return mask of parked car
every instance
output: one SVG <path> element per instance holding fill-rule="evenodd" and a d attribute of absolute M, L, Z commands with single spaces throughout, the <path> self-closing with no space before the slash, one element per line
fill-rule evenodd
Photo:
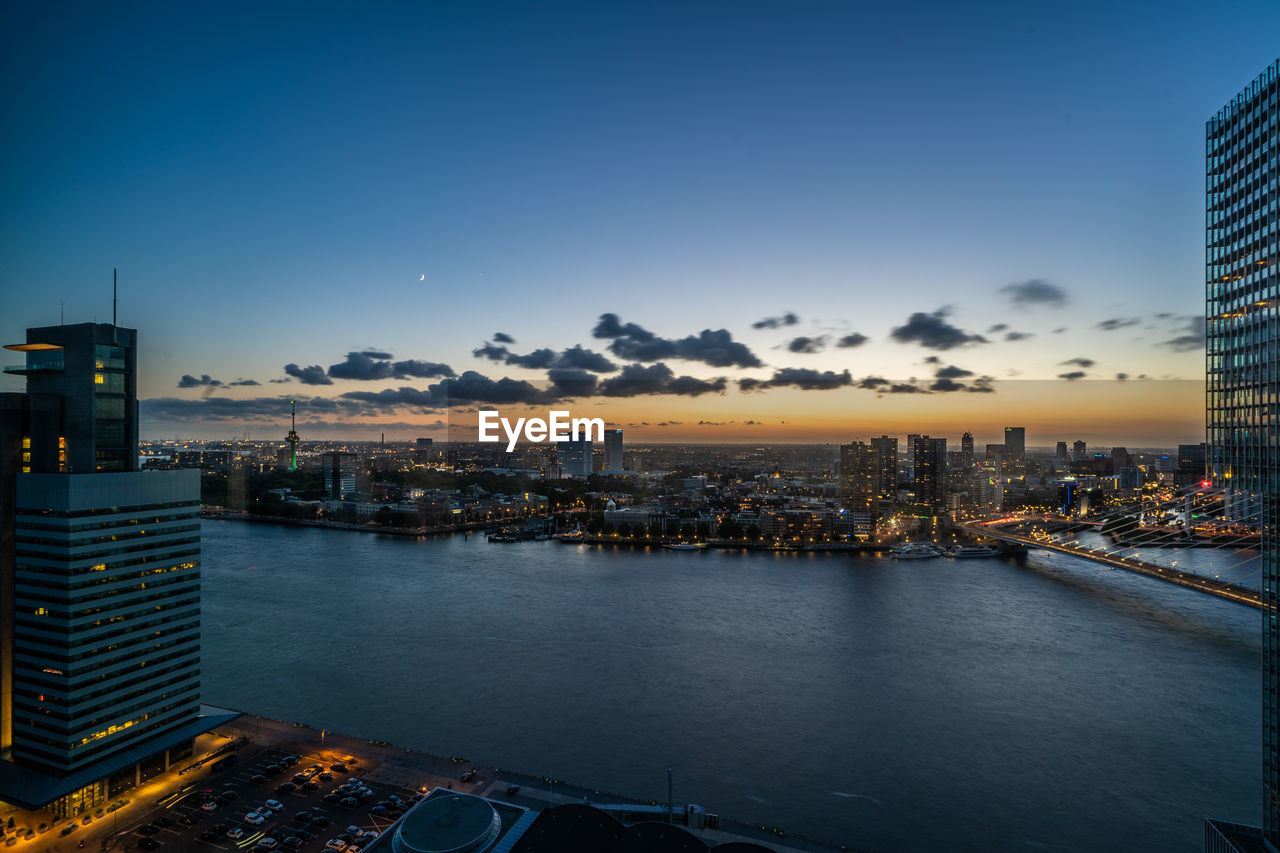
<path fill-rule="evenodd" d="M 320 814 L 317 814 L 311 818 L 310 823 L 311 826 L 320 827 L 328 827 L 332 822 L 328 816 Z"/>
<path fill-rule="evenodd" d="M 259 773 L 254 775 L 250 778 L 250 782 L 254 784 L 261 784 L 267 782 L 267 776 L 263 774 Z"/>
<path fill-rule="evenodd" d="M 326 845 L 326 849 L 330 849 L 341 852 L 347 847 L 347 842 L 341 839 L 334 838 L 329 840 Z"/>
<path fill-rule="evenodd" d="M 216 810 L 218 806 L 216 801 L 212 800 L 208 800 L 201 805 L 201 809 L 207 812 L 212 812 Z"/>
<path fill-rule="evenodd" d="M 241 839 L 245 835 L 243 828 L 236 826 L 227 830 L 225 834 L 228 839 L 235 840 Z"/>
<path fill-rule="evenodd" d="M 243 819 L 245 823 L 256 826 L 263 824 L 265 822 L 265 818 L 260 814 L 256 812 L 251 812 L 246 814 Z"/>
<path fill-rule="evenodd" d="M 276 790 L 283 793 L 287 793 L 295 791 L 297 787 L 293 782 L 284 782 L 277 786 Z"/>
<path fill-rule="evenodd" d="M 274 799 L 269 799 L 265 801 L 265 806 L 275 812 L 282 811 L 284 807 L 282 803 Z"/>
<path fill-rule="evenodd" d="M 279 844 L 278 840 L 270 835 L 267 835 L 258 841 L 257 846 L 260 848 L 267 850 L 271 850 Z"/>

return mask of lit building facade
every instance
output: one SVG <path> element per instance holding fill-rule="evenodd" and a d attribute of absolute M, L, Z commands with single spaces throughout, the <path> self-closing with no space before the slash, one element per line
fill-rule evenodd
<path fill-rule="evenodd" d="M 558 462 L 563 477 L 588 477 L 593 471 L 593 453 L 592 442 L 587 439 L 568 439 L 556 443 Z"/>
<path fill-rule="evenodd" d="M 864 535 L 873 531 L 878 515 L 878 491 L 879 455 L 873 445 L 863 442 L 853 442 L 840 447 L 839 484 L 842 510 L 849 515 L 852 529 L 856 532 Z"/>
<path fill-rule="evenodd" d="M 623 431 L 619 429 L 606 429 L 604 433 L 604 471 L 619 471 L 624 470 Z"/>
<path fill-rule="evenodd" d="M 946 478 L 947 443 L 945 438 L 935 438 L 925 435 L 914 436 L 913 447 L 914 475 L 915 494 L 917 502 L 931 505 L 935 510 L 939 510 L 944 506 Z"/>
<path fill-rule="evenodd" d="M 1280 573 L 1277 557 L 1277 522 L 1280 515 L 1280 425 L 1275 414 L 1280 408 L 1280 239 L 1277 234 L 1280 205 L 1277 189 L 1280 172 L 1280 64 L 1278 60 L 1206 122 L 1206 365 L 1207 463 L 1214 484 L 1228 489 L 1227 510 L 1243 520 L 1259 517 L 1262 529 L 1263 653 L 1263 835 L 1273 850 L 1280 847 L 1280 696 L 1280 626 L 1276 623 Z"/>
<path fill-rule="evenodd" d="M 0 762 L 0 801 L 68 816 L 87 811 L 192 752 L 194 737 L 236 716 L 200 706 L 200 473 L 195 470 L 137 471 L 136 332 L 104 323 L 28 329 L 27 343 L 8 347 L 26 355 L 26 364 L 5 371 L 27 376 L 27 394 L 0 394 Z"/>

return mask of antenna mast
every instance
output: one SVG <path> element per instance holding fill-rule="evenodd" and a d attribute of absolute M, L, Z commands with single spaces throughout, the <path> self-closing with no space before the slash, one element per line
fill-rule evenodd
<path fill-rule="evenodd" d="M 113 267 L 113 306 L 112 325 L 117 326 L 117 269 Z"/>

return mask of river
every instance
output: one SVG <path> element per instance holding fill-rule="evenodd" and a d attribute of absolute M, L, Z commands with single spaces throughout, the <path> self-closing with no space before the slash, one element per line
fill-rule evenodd
<path fill-rule="evenodd" d="M 631 550 L 547 542 L 489 544 L 479 535 L 424 540 L 320 529 L 206 520 L 204 527 L 204 701 L 642 798 L 666 800 L 666 765 L 674 766 L 675 796 L 727 817 L 872 850 L 931 849 L 1200 851 L 1204 815 L 1252 823 L 1260 821 L 1261 714 L 1260 613 L 1238 605 L 1064 555 L 1033 551 L 1023 559 L 908 560 L 844 553 Z"/>

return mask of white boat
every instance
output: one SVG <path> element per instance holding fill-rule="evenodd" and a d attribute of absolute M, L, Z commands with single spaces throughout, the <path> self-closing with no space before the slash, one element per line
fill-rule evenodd
<path fill-rule="evenodd" d="M 946 551 L 947 555 L 953 558 L 977 558 L 998 556 L 998 552 L 993 548 L 987 545 L 958 545 L 952 547 Z"/>
<path fill-rule="evenodd" d="M 664 548 L 671 550 L 701 550 L 707 547 L 706 543 L 674 543 L 664 545 Z"/>
<path fill-rule="evenodd" d="M 892 547 L 891 556 L 896 559 L 928 559 L 940 556 L 940 552 L 930 543 L 903 543 Z"/>

